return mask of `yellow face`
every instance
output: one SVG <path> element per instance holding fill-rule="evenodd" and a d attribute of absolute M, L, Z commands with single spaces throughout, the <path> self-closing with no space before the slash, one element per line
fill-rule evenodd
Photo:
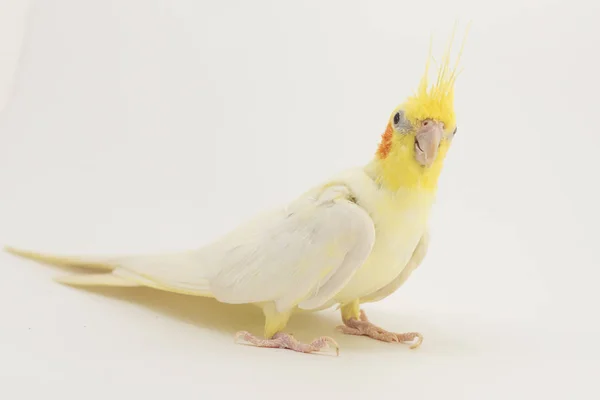
<path fill-rule="evenodd" d="M 415 119 L 412 123 L 403 108 L 398 108 L 392 114 L 377 152 L 377 156 L 382 183 L 391 189 L 408 188 L 414 188 L 435 189 L 441 171 L 444 160 L 451 144 L 452 139 L 456 133 L 456 125 L 451 125 L 449 129 L 444 122 L 433 118 Z"/>
<path fill-rule="evenodd" d="M 456 71 L 449 68 L 449 48 L 441 65 L 435 84 L 428 85 L 428 65 L 417 92 L 392 112 L 378 149 L 376 158 L 379 170 L 379 179 L 383 185 L 392 190 L 403 188 L 417 188 L 434 190 L 448 150 L 457 128 L 453 104 L 454 98 L 454 83 L 456 79 Z"/>

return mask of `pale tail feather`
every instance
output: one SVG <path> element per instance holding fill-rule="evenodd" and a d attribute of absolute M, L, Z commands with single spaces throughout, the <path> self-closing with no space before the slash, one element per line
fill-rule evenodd
<path fill-rule="evenodd" d="M 111 273 L 103 273 L 101 274 L 76 274 L 57 277 L 55 280 L 60 283 L 73 286 L 99 286 L 122 287 L 134 287 L 143 286 L 135 282 L 115 275 Z"/>
<path fill-rule="evenodd" d="M 65 266 L 77 267 L 101 270 L 111 271 L 117 267 L 117 265 L 109 259 L 105 257 L 85 256 L 66 256 L 40 253 L 28 250 L 14 248 L 6 245 L 5 250 L 6 252 L 17 256 L 47 264 L 59 266 Z"/>
<path fill-rule="evenodd" d="M 41 253 L 7 246 L 4 251 L 14 255 L 46 264 L 69 267 L 78 267 L 88 269 L 102 270 L 108 272 L 97 274 L 75 274 L 58 277 L 54 279 L 61 283 L 74 286 L 98 286 L 129 287 L 144 286 L 160 290 L 183 294 L 207 297 L 213 297 L 208 288 L 208 282 L 198 282 L 196 287 L 188 289 L 178 284 L 171 283 L 160 276 L 172 268 L 188 267 L 192 259 L 189 253 L 180 253 L 113 257 L 103 256 L 67 256 Z"/>

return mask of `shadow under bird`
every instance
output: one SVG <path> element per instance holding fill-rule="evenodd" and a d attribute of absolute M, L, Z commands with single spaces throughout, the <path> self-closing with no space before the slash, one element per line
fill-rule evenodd
<path fill-rule="evenodd" d="M 443 163 L 457 129 L 454 107 L 454 89 L 457 73 L 450 65 L 451 41 L 439 66 L 435 82 L 429 83 L 430 52 L 425 71 L 417 90 L 392 112 L 373 159 L 364 166 L 350 169 L 313 188 L 285 206 L 265 212 L 205 246 L 187 251 L 161 254 L 111 256 L 60 256 L 7 247 L 8 252 L 38 261 L 99 270 L 96 274 L 75 274 L 56 278 L 61 283 L 77 286 L 147 287 L 194 296 L 211 297 L 223 303 L 256 305 L 263 310 L 265 318 L 263 338 L 244 331 L 236 333 L 236 339 L 258 347 L 281 348 L 307 353 L 333 348 L 339 353 L 339 346 L 332 338 L 324 336 L 304 344 L 284 331 L 290 316 L 297 310 L 317 311 L 339 305 L 343 324 L 337 328 L 345 334 L 360 335 L 387 342 L 410 343 L 413 349 L 421 344 L 423 337 L 419 332 L 395 333 L 387 331 L 368 320 L 360 305 L 384 299 L 401 287 L 425 257 L 429 244 L 428 221 Z"/>

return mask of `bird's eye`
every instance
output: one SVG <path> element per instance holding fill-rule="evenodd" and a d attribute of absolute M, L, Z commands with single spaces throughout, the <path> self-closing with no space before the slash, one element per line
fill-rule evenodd
<path fill-rule="evenodd" d="M 396 132 L 405 133 L 409 131 L 410 129 L 410 124 L 406 118 L 403 110 L 398 110 L 393 116 L 393 126 Z"/>

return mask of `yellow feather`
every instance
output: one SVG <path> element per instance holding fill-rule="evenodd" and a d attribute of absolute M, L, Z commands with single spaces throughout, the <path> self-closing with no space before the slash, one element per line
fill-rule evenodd
<path fill-rule="evenodd" d="M 407 117 L 412 124 L 416 126 L 419 122 L 425 119 L 433 119 L 444 123 L 448 131 L 452 131 L 455 127 L 456 123 L 454 108 L 454 86 L 458 75 L 457 70 L 464 46 L 468 29 L 460 49 L 457 59 L 453 68 L 450 68 L 452 44 L 454 40 L 455 30 L 452 34 L 447 48 L 442 59 L 442 63 L 438 68 L 438 73 L 436 81 L 433 85 L 429 85 L 429 67 L 431 59 L 431 52 L 432 45 L 430 45 L 430 54 L 427 61 L 424 74 L 421 79 L 418 89 L 414 95 L 410 97 L 401 107 L 405 112 Z"/>
<path fill-rule="evenodd" d="M 392 138 L 392 144 L 391 149 L 387 157 L 378 160 L 370 167 L 377 169 L 374 173 L 376 180 L 390 190 L 395 191 L 402 189 L 420 189 L 428 191 L 433 191 L 436 189 L 438 180 L 442 169 L 444 160 L 450 144 L 448 141 L 442 141 L 435 161 L 430 167 L 425 168 L 416 162 L 415 156 L 414 141 L 410 135 L 394 135 Z"/>
<path fill-rule="evenodd" d="M 405 117 L 413 127 L 411 131 L 401 133 L 391 130 L 383 137 L 387 142 L 388 151 L 379 155 L 369 167 L 379 182 L 387 188 L 394 191 L 401 189 L 423 189 L 429 191 L 435 191 L 444 160 L 451 143 L 445 138 L 441 141 L 440 146 L 435 162 L 429 167 L 425 168 L 416 161 L 414 146 L 414 139 L 417 127 L 423 120 L 430 119 L 442 122 L 445 127 L 446 134 L 450 134 L 456 127 L 456 118 L 454 108 L 454 86 L 458 75 L 457 70 L 468 31 L 468 27 L 454 67 L 451 67 L 451 51 L 455 33 L 453 33 L 438 69 L 437 77 L 434 83 L 430 85 L 429 76 L 432 47 L 431 43 L 425 70 L 415 94 L 411 96 L 391 114 L 388 129 L 392 126 L 392 120 L 398 110 L 403 110 Z"/>
<path fill-rule="evenodd" d="M 345 321 L 351 319 L 360 319 L 360 304 L 359 299 L 356 299 L 351 302 L 347 304 L 342 305 L 341 308 L 342 319 Z"/>
<path fill-rule="evenodd" d="M 282 331 L 285 327 L 291 315 L 292 310 L 287 311 L 282 313 L 277 311 L 273 303 L 268 303 L 263 305 L 262 305 L 265 318 L 264 337 L 268 339 L 272 338 L 275 334 Z"/>

